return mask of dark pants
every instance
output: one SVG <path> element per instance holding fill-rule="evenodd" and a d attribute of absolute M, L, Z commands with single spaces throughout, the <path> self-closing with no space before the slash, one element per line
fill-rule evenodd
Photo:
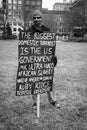
<path fill-rule="evenodd" d="M 47 92 L 47 97 L 48 97 L 48 100 L 49 102 L 56 101 L 56 94 L 53 94 L 53 91 Z M 32 98 L 33 98 L 33 104 L 37 104 L 37 94 L 32 95 Z M 55 93 L 55 89 L 54 89 L 54 93 Z M 55 88 L 55 87 L 54 87 Z"/>

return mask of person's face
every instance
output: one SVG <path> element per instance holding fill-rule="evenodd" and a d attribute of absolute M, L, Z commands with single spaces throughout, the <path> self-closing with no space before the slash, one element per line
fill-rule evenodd
<path fill-rule="evenodd" d="M 37 15 L 36 14 L 33 18 L 33 21 L 36 26 L 40 26 L 42 21 L 42 20 L 41 16 Z"/>

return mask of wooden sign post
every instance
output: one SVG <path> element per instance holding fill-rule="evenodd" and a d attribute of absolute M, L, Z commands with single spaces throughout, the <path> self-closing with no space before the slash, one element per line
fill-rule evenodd
<path fill-rule="evenodd" d="M 41 117 L 40 116 L 40 94 L 37 94 L 37 118 Z"/>
<path fill-rule="evenodd" d="M 54 64 L 53 60 L 52 60 L 55 54 L 56 38 L 56 37 L 55 33 L 34 33 L 33 36 L 31 32 L 28 32 L 22 31 L 20 37 L 18 48 L 18 69 L 17 73 L 16 88 L 16 95 L 19 96 L 34 94 L 37 94 L 37 117 L 41 116 L 40 115 L 40 94 L 42 94 L 52 90 L 53 79 L 54 69 Z"/>

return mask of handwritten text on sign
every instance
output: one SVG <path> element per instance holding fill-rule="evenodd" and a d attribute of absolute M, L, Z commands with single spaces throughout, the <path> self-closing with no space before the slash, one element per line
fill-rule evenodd
<path fill-rule="evenodd" d="M 22 32 L 18 47 L 18 55 L 19 53 L 18 59 L 19 67 L 18 65 L 17 80 L 16 91 L 16 95 L 26 95 L 33 94 L 44 93 L 52 90 L 53 77 L 54 69 L 54 64 L 52 60 L 52 59 L 55 54 L 55 48 L 56 44 L 55 37 L 55 33 L 35 33 L 34 32 L 33 37 L 31 32 Z"/>

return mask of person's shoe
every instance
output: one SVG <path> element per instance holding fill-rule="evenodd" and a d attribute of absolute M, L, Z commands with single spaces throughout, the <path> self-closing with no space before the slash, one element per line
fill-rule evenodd
<path fill-rule="evenodd" d="M 60 105 L 55 101 L 51 101 L 50 104 L 57 108 L 60 108 Z"/>
<path fill-rule="evenodd" d="M 54 106 L 55 106 L 56 102 L 55 101 L 51 101 L 50 104 Z"/>
<path fill-rule="evenodd" d="M 60 108 L 60 104 L 56 103 L 55 106 L 56 108 Z"/>
<path fill-rule="evenodd" d="M 32 109 L 35 110 L 37 109 L 37 104 L 35 102 L 32 106 Z"/>

